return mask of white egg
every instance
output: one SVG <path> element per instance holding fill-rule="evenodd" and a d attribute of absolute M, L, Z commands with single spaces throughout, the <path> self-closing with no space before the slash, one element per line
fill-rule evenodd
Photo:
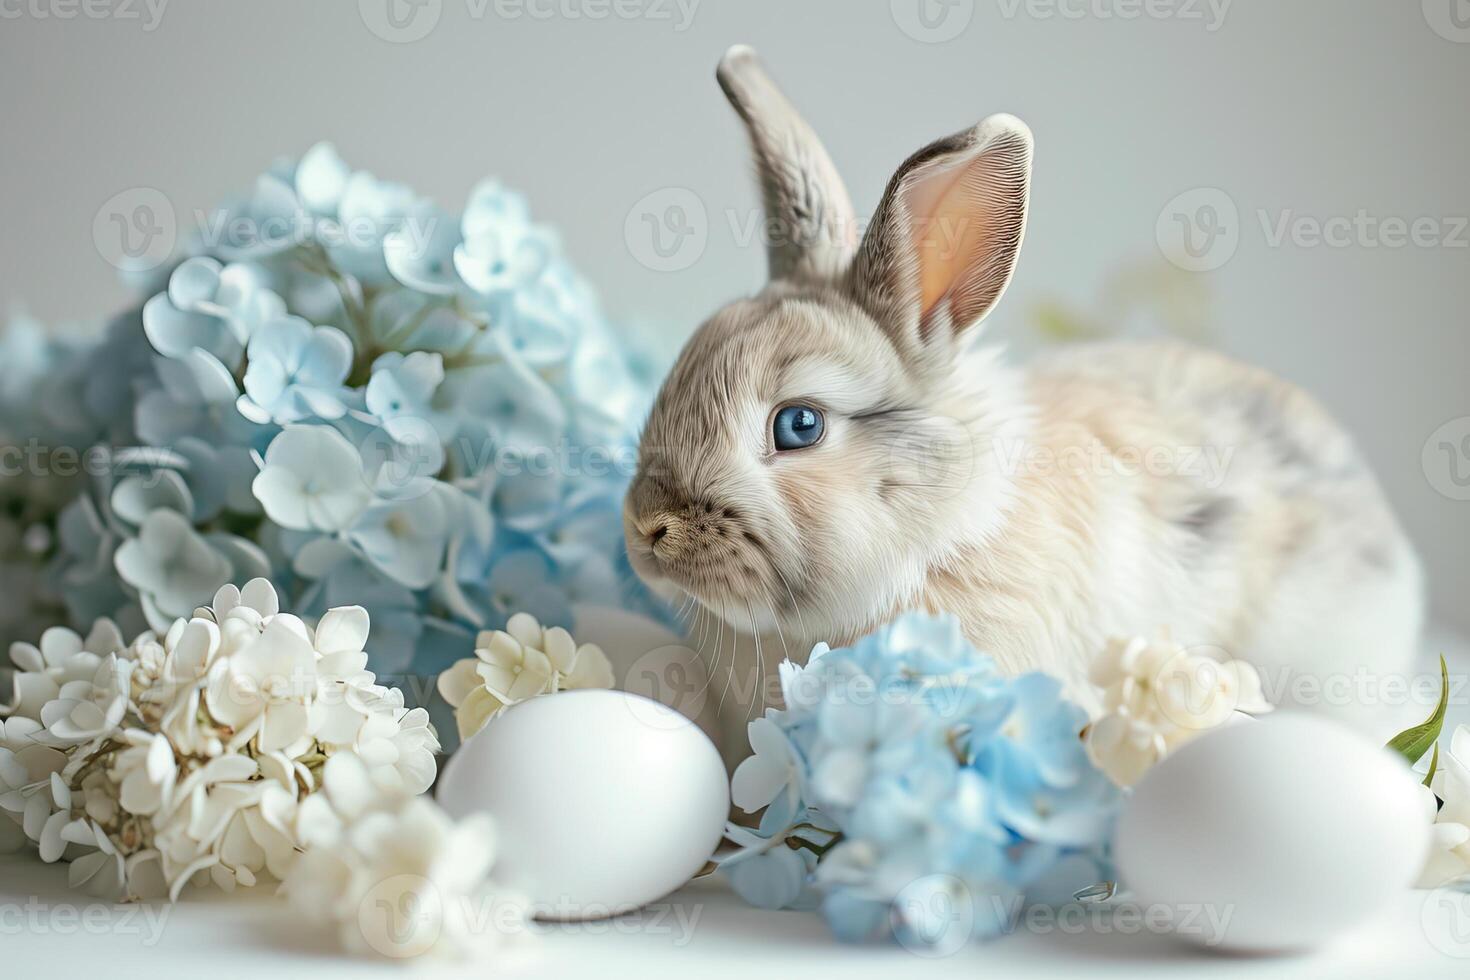
<path fill-rule="evenodd" d="M 1284 714 L 1207 733 L 1160 762 L 1137 786 L 1119 821 L 1114 849 L 1120 880 L 1140 904 L 1185 939 L 1227 950 L 1280 951 L 1310 948 L 1365 921 L 1414 881 L 1428 852 L 1429 827 L 1419 787 L 1404 760 L 1358 734 L 1322 718 Z"/>
<path fill-rule="evenodd" d="M 529 896 L 539 917 L 559 919 L 597 918 L 629 911 L 659 899 L 687 882 L 711 856 L 722 836 L 729 807 L 727 775 L 716 747 L 698 727 L 675 711 L 649 699 L 619 691 L 584 690 L 538 697 L 511 707 L 463 745 L 445 767 L 438 792 L 439 802 L 456 818 L 478 811 L 492 814 L 497 830 L 496 880 Z"/>

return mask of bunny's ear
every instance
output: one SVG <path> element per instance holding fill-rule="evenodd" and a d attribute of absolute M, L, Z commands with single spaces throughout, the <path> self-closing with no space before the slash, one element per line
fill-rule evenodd
<path fill-rule="evenodd" d="M 751 139 L 767 221 L 769 274 L 772 279 L 837 277 L 848 266 L 856 247 L 856 220 L 847 190 L 818 138 L 763 70 L 752 49 L 738 44 L 723 56 L 716 76 L 725 94 L 746 125 Z"/>
<path fill-rule="evenodd" d="M 908 158 L 891 180 L 850 270 L 849 289 L 892 335 L 900 350 L 913 357 L 940 355 L 961 332 L 978 323 L 994 307 L 1011 278 L 1024 232 L 1032 156 L 1032 136 L 1025 124 L 1015 117 L 1001 114 L 988 117 L 972 129 L 935 142 Z"/>

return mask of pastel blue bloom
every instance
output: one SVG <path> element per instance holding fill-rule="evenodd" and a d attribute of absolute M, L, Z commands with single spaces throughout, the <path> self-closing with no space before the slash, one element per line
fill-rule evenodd
<path fill-rule="evenodd" d="M 809 851 L 798 851 L 779 843 L 767 850 L 733 858 L 722 867 L 734 891 L 748 903 L 756 907 L 768 909 L 792 908 L 802 896 L 809 873 L 816 863 Z"/>
<path fill-rule="evenodd" d="M 307 209 L 319 217 L 335 217 L 341 197 L 351 170 L 338 154 L 332 143 L 320 142 L 308 149 L 294 168 L 292 182 L 298 200 Z"/>
<path fill-rule="evenodd" d="M 454 253 L 463 241 L 459 223 L 450 215 L 430 202 L 422 201 L 411 206 L 399 228 L 385 236 L 383 244 L 385 260 L 389 272 L 399 282 L 422 293 L 434 296 L 451 296 L 459 290 L 461 283 L 454 265 Z"/>
<path fill-rule="evenodd" d="M 465 463 L 479 465 L 469 472 L 476 472 L 494 458 L 494 452 L 482 453 L 482 449 L 523 454 L 555 449 L 560 445 L 566 429 L 567 409 L 550 386 L 522 362 L 507 353 L 503 360 L 484 366 L 463 368 L 448 372 L 443 386 L 445 410 L 455 412 L 464 437 L 455 449 L 466 454 Z"/>
<path fill-rule="evenodd" d="M 491 501 L 505 527 L 528 534 L 548 530 L 551 523 L 563 515 L 563 482 L 554 464 L 545 469 L 534 459 L 516 459 L 513 455 L 501 464 L 511 471 L 497 479 Z"/>
<path fill-rule="evenodd" d="M 145 303 L 113 319 L 102 336 L 24 327 L 0 336 L 0 439 L 97 448 L 110 471 L 95 480 L 42 477 L 0 481 L 0 581 L 16 609 L 0 610 L 0 647 L 63 618 L 82 630 L 104 614 L 138 631 L 190 612 L 219 585 L 267 575 L 292 609 L 324 611 L 320 603 L 365 605 L 373 617 L 373 668 L 432 672 L 466 656 L 478 628 L 501 627 L 514 611 L 570 627 L 573 603 L 608 604 L 668 621 L 670 614 L 632 575 L 622 544 L 620 504 L 632 467 L 583 466 L 583 451 L 615 446 L 631 456 L 637 417 L 651 395 L 652 374 L 631 370 L 624 345 L 601 316 L 591 289 L 559 254 L 555 235 L 531 222 L 524 198 L 491 181 L 475 187 L 462 213 L 447 212 L 403 186 L 352 169 L 323 142 L 295 161 L 277 160 L 244 197 L 212 212 L 179 260 L 152 275 Z M 517 458 L 537 467 L 517 475 L 504 464 Z"/>
<path fill-rule="evenodd" d="M 63 597 L 71 623 L 77 624 L 92 622 L 100 618 L 111 618 L 121 626 L 132 623 L 134 635 L 146 626 L 140 606 L 126 591 L 115 569 L 114 557 L 121 538 L 108 525 L 93 500 L 87 496 L 80 496 L 62 509 L 57 522 L 58 557 L 54 571 L 58 593 Z"/>
<path fill-rule="evenodd" d="M 259 470 L 249 450 L 238 446 L 214 445 L 189 435 L 172 444 L 172 452 L 180 458 L 179 474 L 185 482 L 193 502 L 192 517 L 197 522 L 210 521 L 226 510 L 239 514 L 259 514 L 261 507 L 252 492 L 252 481 Z"/>
<path fill-rule="evenodd" d="M 299 317 L 284 316 L 265 323 L 251 339 L 247 352 L 249 361 L 244 377 L 244 393 L 237 402 L 240 413 L 254 422 L 284 424 L 311 418 L 333 419 L 342 416 L 347 410 L 344 384 L 352 365 L 353 348 L 345 333 L 331 326 L 315 327 Z"/>
<path fill-rule="evenodd" d="M 460 279 L 473 291 L 484 296 L 520 290 L 536 282 L 552 259 L 554 246 L 549 236 L 533 225 L 493 220 L 471 220 L 467 215 L 463 232 L 463 241 L 453 251 L 453 264 Z"/>
<path fill-rule="evenodd" d="M 338 550 L 335 559 L 315 576 L 317 583 L 308 594 L 304 608 L 314 615 L 342 605 L 360 605 L 367 610 L 373 624 L 368 652 L 381 675 L 407 671 L 415 659 L 415 654 L 425 629 L 425 618 L 421 601 L 414 592 L 389 578 L 349 549 Z"/>
<path fill-rule="evenodd" d="M 221 585 L 269 574 L 268 562 L 256 546 L 227 535 L 200 535 L 186 516 L 170 509 L 158 509 L 147 515 L 140 526 L 138 536 L 123 543 L 116 551 L 114 561 L 121 580 L 139 591 L 145 616 L 153 630 L 164 633 L 176 618 L 189 616 L 195 607 L 206 605 Z"/>
<path fill-rule="evenodd" d="M 208 250 L 230 261 L 260 260 L 294 248 L 310 240 L 314 222 L 302 206 L 291 184 L 276 174 L 266 174 L 257 179 L 250 195 L 229 202 L 211 215 L 204 230 Z"/>
<path fill-rule="evenodd" d="M 453 417 L 434 408 L 434 396 L 444 377 L 443 360 L 441 354 L 418 351 L 406 355 L 396 352 L 385 353 L 375 361 L 365 394 L 367 411 L 380 419 L 388 435 L 398 441 L 411 441 L 422 433 L 426 423 L 442 442 L 452 436 L 455 426 Z"/>
<path fill-rule="evenodd" d="M 372 502 L 373 496 L 364 475 L 358 451 L 339 433 L 328 426 L 290 426 L 273 439 L 265 453 L 260 470 L 251 483 L 252 492 L 270 518 L 283 528 L 332 532 L 344 530 L 354 525 Z"/>
<path fill-rule="evenodd" d="M 545 625 L 558 625 L 569 627 L 572 623 L 572 613 L 566 592 L 559 586 L 551 562 L 537 550 L 527 548 L 504 553 L 493 564 L 484 587 L 484 601 L 494 615 L 501 621 L 517 611 L 529 612 Z"/>
<path fill-rule="evenodd" d="M 753 719 L 747 726 L 748 736 L 753 753 L 736 768 L 731 781 L 731 800 L 746 813 L 754 813 L 768 806 L 774 814 L 773 822 L 783 827 L 792 825 L 801 804 L 803 761 L 787 735 L 772 717 Z"/>
<path fill-rule="evenodd" d="M 136 403 L 134 424 L 139 437 L 151 446 L 166 446 L 182 438 L 194 436 L 216 443 L 247 445 L 262 431 L 259 425 L 243 417 L 237 409 L 239 391 L 232 373 L 217 358 L 199 347 L 176 358 L 159 357 L 154 360 L 157 385 L 143 393 Z"/>
<path fill-rule="evenodd" d="M 862 940 L 892 936 L 906 945 L 945 953 L 966 941 L 1005 933 L 1025 898 L 1083 888 L 1098 871 L 1118 799 L 1114 786 L 1088 761 L 1077 736 L 1086 716 L 1061 698 L 1060 684 L 1040 674 L 1007 679 L 965 639 L 956 619 L 910 613 L 846 648 L 816 647 L 805 667 L 782 663 L 779 671 L 787 710 L 770 712 L 749 730 L 755 755 L 740 765 L 731 784 L 735 802 L 765 808 L 760 833 L 767 840 L 783 839 L 803 826 L 830 822 L 841 843 L 807 848 L 819 859 L 814 874 L 824 916 L 839 939 Z M 746 889 L 760 902 L 783 895 L 773 866 Z"/>
<path fill-rule="evenodd" d="M 376 348 L 387 351 L 432 351 L 447 355 L 461 354 L 473 345 L 482 329 L 439 298 L 408 289 L 389 289 L 378 293 L 371 302 L 369 313 L 369 326 L 372 342 Z"/>
<path fill-rule="evenodd" d="M 346 180 L 337 203 L 337 219 L 324 221 L 319 234 L 334 265 L 364 285 L 385 286 L 393 282 L 384 254 L 384 239 L 403 224 L 415 201 L 413 191 L 401 184 L 381 180 L 363 170 L 351 174 Z"/>
<path fill-rule="evenodd" d="M 577 323 L 574 311 L 565 308 L 565 299 L 552 284 L 543 280 L 529 285 L 517 292 L 510 313 L 503 322 L 507 346 L 529 364 L 543 368 L 560 363 L 570 355 L 574 343 Z"/>
<path fill-rule="evenodd" d="M 397 500 L 379 501 L 365 511 L 349 532 L 350 539 L 376 567 L 391 579 L 413 589 L 426 588 L 436 580 L 444 570 L 446 552 L 454 526 L 458 502 L 452 489 L 443 484 L 426 482 L 423 493 Z"/>
<path fill-rule="evenodd" d="M 110 501 L 113 515 L 136 530 L 152 512 L 159 509 L 168 509 L 186 516 L 192 516 L 194 505 L 193 497 L 182 477 L 172 470 L 160 469 L 148 473 L 125 476 L 114 485 Z"/>

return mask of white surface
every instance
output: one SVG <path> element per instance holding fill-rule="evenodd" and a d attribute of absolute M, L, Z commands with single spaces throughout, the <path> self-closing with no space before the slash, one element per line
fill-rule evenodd
<path fill-rule="evenodd" d="M 1316 954 L 1283 957 L 1244 956 L 1197 951 L 1165 936 L 1143 932 L 1125 933 L 1104 915 L 1093 926 L 1039 934 L 1022 932 L 936 960 L 926 960 L 895 946 L 844 946 L 832 940 L 816 914 L 751 910 L 717 883 L 705 881 L 678 891 L 669 906 L 611 922 L 556 925 L 489 963 L 414 963 L 413 976 L 600 978 L 642 977 L 733 978 L 893 978 L 1046 976 L 1099 977 L 1207 976 L 1212 977 L 1463 977 L 1470 963 L 1470 896 L 1408 891 L 1394 900 L 1387 915 Z M 311 975 L 314 979 L 369 974 L 405 976 L 399 965 L 338 956 L 328 935 L 307 931 L 266 888 L 235 897 L 190 890 L 176 907 L 133 912 L 106 904 L 88 905 L 66 890 L 64 867 L 42 865 L 35 857 L 0 857 L 0 958 L 8 977 L 59 974 L 87 978 L 132 974 L 159 978 Z"/>

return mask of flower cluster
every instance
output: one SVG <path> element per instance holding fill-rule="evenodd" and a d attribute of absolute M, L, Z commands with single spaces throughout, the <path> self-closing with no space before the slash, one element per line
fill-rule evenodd
<path fill-rule="evenodd" d="M 620 500 L 632 467 L 634 426 L 651 388 L 546 229 L 532 222 L 524 199 L 490 180 L 474 188 L 461 214 L 451 214 L 403 186 L 348 167 L 327 143 L 271 168 L 247 195 L 207 215 L 179 261 L 145 283 L 152 296 L 91 341 L 58 338 L 21 323 L 0 341 L 0 446 L 40 446 L 41 458 L 0 479 L 0 579 L 11 596 L 0 625 L 20 639 L 40 620 L 79 628 L 108 617 L 130 635 L 147 627 L 161 634 L 227 583 L 267 576 L 301 615 L 317 616 L 347 600 L 365 606 L 376 625 L 370 657 L 375 671 L 433 675 L 469 650 L 477 631 L 501 628 L 513 610 L 526 610 L 547 624 L 571 626 L 575 603 L 616 605 L 666 617 L 627 572 L 622 550 Z M 59 447 L 87 461 L 67 476 L 45 456 Z"/>
<path fill-rule="evenodd" d="M 1089 678 L 1102 695 L 1103 712 L 1087 729 L 1086 745 L 1092 760 L 1120 786 L 1131 786 L 1153 765 L 1184 743 L 1213 728 L 1272 710 L 1271 704 L 1264 698 L 1258 673 L 1249 663 L 1218 655 L 1214 648 L 1187 649 L 1173 640 L 1166 629 L 1153 636 L 1111 640 L 1091 664 Z"/>
<path fill-rule="evenodd" d="M 730 837 L 742 848 L 721 865 L 736 890 L 752 904 L 775 908 L 819 904 L 834 933 L 847 941 L 894 935 L 903 943 L 946 947 L 1001 931 L 1024 902 L 1057 902 L 1105 877 L 1101 856 L 1119 794 L 1105 776 L 1090 764 L 1079 736 L 1086 715 L 1061 698 L 1058 682 L 1038 673 L 1009 679 L 965 640 L 956 619 L 911 613 L 846 649 L 815 648 L 805 669 L 785 662 L 780 669 L 785 710 L 769 710 L 749 726 L 754 755 L 741 764 L 732 780 L 732 800 L 748 814 L 765 808 L 758 829 L 730 827 Z"/>
<path fill-rule="evenodd" d="M 1431 849 L 1417 886 L 1423 888 L 1441 887 L 1470 876 L 1470 727 L 1459 725 L 1451 736 L 1449 750 L 1441 754 L 1436 750 L 1434 767 L 1427 780 L 1422 794 L 1426 811 L 1426 819 L 1432 823 Z"/>
<path fill-rule="evenodd" d="M 434 779 L 439 742 L 424 710 L 405 708 L 401 691 L 380 685 L 366 668 L 369 615 L 359 606 L 332 608 L 313 626 L 281 609 L 271 584 L 258 578 L 241 589 L 226 585 L 205 605 L 156 634 L 149 630 L 128 644 L 114 623 L 101 619 L 85 638 L 61 626 L 48 629 L 37 645 L 18 643 L 9 652 L 16 669 L 11 701 L 0 709 L 0 839 L 13 846 L 30 840 L 45 861 L 69 860 L 71 884 L 102 896 L 176 896 L 187 882 L 211 882 L 226 890 L 253 885 L 264 873 L 279 879 L 289 872 L 304 842 L 314 835 L 321 809 L 310 805 L 327 761 L 349 756 L 377 794 L 423 793 Z"/>
<path fill-rule="evenodd" d="M 563 627 L 544 628 L 533 616 L 525 613 L 512 614 L 504 631 L 483 631 L 476 640 L 475 658 L 462 659 L 438 676 L 438 690 L 453 709 L 461 739 L 468 739 L 505 708 L 526 699 L 563 690 L 614 687 L 612 666 L 603 651 L 594 644 L 578 645 Z"/>
<path fill-rule="evenodd" d="M 292 906 L 305 920 L 331 928 L 347 952 L 400 959 L 429 954 L 461 955 L 487 949 L 488 944 L 520 930 L 528 903 L 518 896 L 492 893 L 488 876 L 496 856 L 493 822 L 484 814 L 472 815 L 457 823 L 429 799 L 398 792 L 381 792 L 364 760 L 352 754 L 338 754 L 325 763 L 322 791 L 302 803 L 305 851 L 282 883 Z"/>

